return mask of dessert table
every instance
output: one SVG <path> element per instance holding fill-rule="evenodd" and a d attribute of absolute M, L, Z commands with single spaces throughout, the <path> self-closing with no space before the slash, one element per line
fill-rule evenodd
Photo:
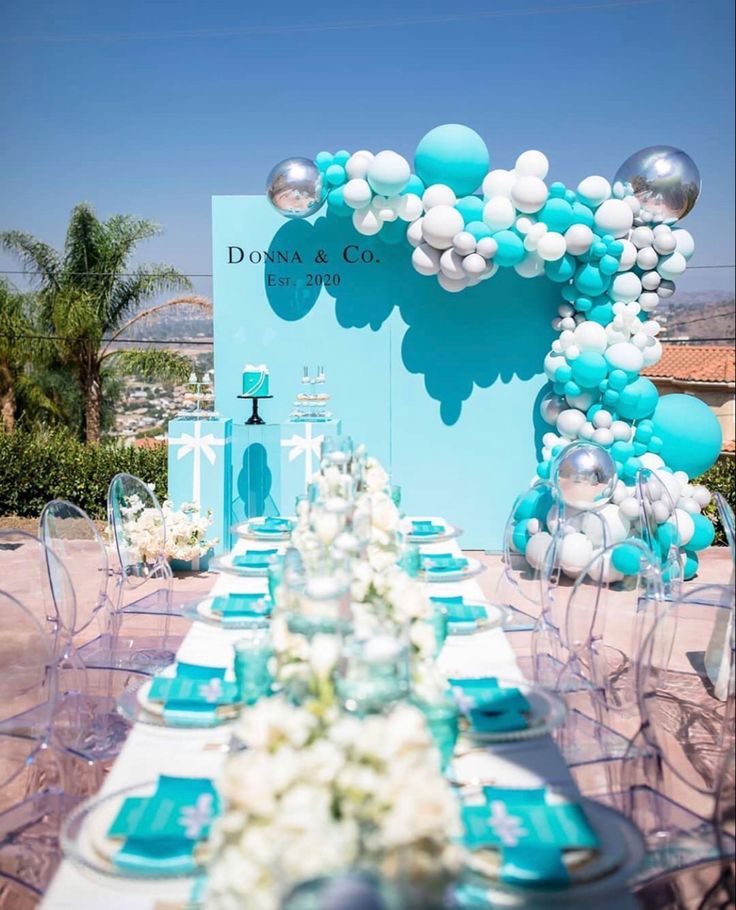
<path fill-rule="evenodd" d="M 217 777 L 225 761 L 231 733 L 228 724 L 206 729 L 174 729 L 135 723 L 101 790 L 102 795 L 154 778 L 160 774 Z M 185 910 L 192 893 L 192 879 L 149 881 L 95 878 L 64 859 L 41 904 L 43 910 L 85 910 L 98 907 L 107 910 Z M 563 795 L 575 797 L 576 788 L 571 775 L 551 737 L 543 737 L 495 745 L 475 755 L 478 774 L 502 787 L 551 787 Z M 503 680 L 520 681 L 523 677 L 507 635 L 500 627 L 465 635 L 449 636 L 439 657 L 439 666 L 447 676 L 467 677 L 492 674 Z M 214 625 L 193 621 L 177 655 L 180 661 L 227 667 L 232 665 L 232 645 L 242 634 L 242 630 L 226 630 Z M 592 886 L 585 890 L 588 906 L 592 899 L 597 910 L 625 910 L 638 905 L 623 882 L 612 876 L 604 888 Z M 485 600 L 476 577 L 461 581 L 425 583 L 427 596 L 463 596 L 468 602 Z M 216 576 L 211 592 L 212 596 L 236 592 L 265 592 L 267 584 L 265 577 L 243 577 L 223 573 Z M 442 552 L 462 555 L 457 540 L 421 545 L 421 553 Z M 240 539 L 232 552 L 269 548 L 273 544 Z M 503 906 L 540 907 L 525 901 Z M 583 905 L 566 899 L 567 906 Z"/>

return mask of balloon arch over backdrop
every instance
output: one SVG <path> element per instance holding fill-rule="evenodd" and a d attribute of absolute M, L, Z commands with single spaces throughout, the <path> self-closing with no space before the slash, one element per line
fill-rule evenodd
<path fill-rule="evenodd" d="M 511 268 L 527 279 L 543 277 L 560 285 L 562 299 L 552 325 L 559 333 L 543 363 L 552 388 L 541 403 L 541 415 L 551 429 L 544 436 L 538 479 L 568 479 L 560 485 L 576 531 L 565 538 L 560 549 L 561 570 L 573 578 L 590 562 L 603 537 L 611 544 L 641 533 L 636 478 L 649 470 L 648 493 L 653 530 L 649 541 L 665 555 L 674 545 L 680 549 L 685 578 L 693 577 L 698 567 L 697 551 L 711 544 L 715 529 L 702 511 L 711 498 L 706 488 L 689 482 L 715 463 L 721 448 L 721 431 L 717 419 L 703 402 L 686 394 L 660 397 L 653 383 L 639 373 L 661 359 L 660 326 L 653 315 L 659 300 L 669 298 L 695 249 L 692 236 L 675 224 L 692 210 L 700 192 L 700 172 L 686 153 L 665 145 L 637 151 L 620 167 L 612 183 L 602 176 L 585 176 L 574 190 L 557 181 L 547 185 L 548 160 L 540 150 L 523 151 L 511 170 L 489 169 L 489 152 L 483 139 L 466 125 L 446 124 L 427 132 L 416 148 L 413 171 L 408 161 L 395 151 L 320 152 L 314 159 L 289 158 L 274 166 L 266 190 L 271 204 L 286 217 L 301 218 L 314 214 L 326 203 L 330 214 L 345 217 L 346 228 L 393 244 L 406 242 L 414 269 L 453 294 L 492 278 L 500 268 Z M 537 569 L 542 567 L 557 515 L 544 484 L 537 484 L 517 502 L 511 544 Z M 624 546 L 615 549 L 609 577 L 635 572 L 639 557 Z"/>

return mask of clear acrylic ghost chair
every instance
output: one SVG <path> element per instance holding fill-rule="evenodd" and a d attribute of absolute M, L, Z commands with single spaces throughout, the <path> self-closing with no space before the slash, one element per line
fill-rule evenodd
<path fill-rule="evenodd" d="M 72 636 L 77 653 L 85 666 L 117 668 L 151 673 L 170 663 L 170 656 L 181 642 L 172 636 L 164 643 L 158 635 L 127 635 L 126 614 L 134 613 L 135 605 L 129 604 L 127 610 L 118 611 L 109 594 L 110 573 L 107 549 L 94 523 L 82 509 L 64 500 L 53 500 L 44 507 L 39 523 L 41 539 L 65 566 L 75 589 L 77 605 L 77 619 Z M 165 660 L 160 660 L 161 650 L 165 651 Z M 53 574 L 49 575 L 53 587 Z"/>
<path fill-rule="evenodd" d="M 0 872 L 0 910 L 35 910 L 44 894 L 38 889 L 23 882 L 11 875 L 6 875 Z"/>
<path fill-rule="evenodd" d="M 676 599 L 681 594 L 683 579 L 683 568 L 679 545 L 678 525 L 675 504 L 664 482 L 658 477 L 656 472 L 648 469 L 644 469 L 638 472 L 635 484 L 636 496 L 639 507 L 639 515 L 632 528 L 632 532 L 639 535 L 659 561 L 665 593 L 668 599 Z"/>
<path fill-rule="evenodd" d="M 672 870 L 720 858 L 733 858 L 736 853 L 733 836 L 722 827 L 733 812 L 734 774 L 736 650 L 733 635 L 734 597 L 731 585 L 698 587 L 676 601 L 666 605 L 647 634 L 639 667 L 637 688 L 640 701 L 643 738 L 656 756 L 656 763 L 649 762 L 647 779 L 631 778 L 625 788 L 626 810 L 645 835 L 648 847 L 647 867 L 642 877 L 647 880 Z M 720 637 L 720 647 L 717 656 L 712 643 Z"/>
<path fill-rule="evenodd" d="M 733 585 L 736 579 L 736 519 L 732 508 L 721 493 L 716 493 L 714 497 L 717 511 L 731 555 L 731 567 L 730 584 Z"/>

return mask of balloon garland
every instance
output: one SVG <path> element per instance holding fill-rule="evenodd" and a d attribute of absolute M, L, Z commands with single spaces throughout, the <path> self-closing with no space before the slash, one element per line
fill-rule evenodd
<path fill-rule="evenodd" d="M 640 372 L 661 359 L 660 325 L 652 315 L 660 300 L 670 298 L 696 247 L 689 232 L 673 225 L 692 210 L 700 190 L 700 176 L 694 162 L 684 152 L 666 145 L 640 150 L 623 163 L 612 183 L 598 174 L 582 179 L 574 190 L 559 182 L 546 183 L 549 161 L 540 150 L 528 150 L 519 155 L 512 169 L 489 169 L 490 157 L 485 141 L 474 130 L 456 123 L 434 127 L 417 145 L 413 172 L 408 160 L 394 151 L 320 152 L 314 159 L 294 158 L 277 163 L 268 178 L 268 199 L 283 216 L 298 218 L 313 214 L 326 203 L 330 214 L 348 218 L 359 233 L 396 242 L 397 231 L 409 241 L 413 268 L 421 275 L 435 278 L 444 290 L 454 294 L 492 278 L 500 268 L 511 268 L 528 279 L 544 276 L 561 287 L 562 300 L 552 326 L 559 333 L 542 365 L 552 387 L 541 403 L 541 416 L 551 428 L 544 436 L 538 479 L 550 479 L 573 442 L 587 445 L 589 470 L 598 476 L 607 463 L 611 490 L 595 504 L 610 543 L 641 533 L 635 482 L 642 469 L 653 471 L 662 492 L 655 514 L 656 536 L 663 553 L 674 544 L 681 549 L 686 578 L 697 572 L 697 551 L 712 543 L 714 529 L 701 510 L 711 500 L 707 489 L 689 482 L 716 462 L 722 442 L 719 423 L 705 403 L 686 395 L 667 395 L 660 399 L 655 385 Z M 517 513 L 512 545 L 534 565 L 543 559 L 555 523 L 547 499 L 532 487 Z M 568 501 L 575 541 L 561 567 L 572 578 L 584 568 L 600 541 L 574 498 Z"/>

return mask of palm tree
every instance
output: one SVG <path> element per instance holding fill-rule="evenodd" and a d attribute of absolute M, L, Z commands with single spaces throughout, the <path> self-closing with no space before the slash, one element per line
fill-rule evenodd
<path fill-rule="evenodd" d="M 178 354 L 162 351 L 118 351 L 113 344 L 134 324 L 171 306 L 185 304 L 210 308 L 209 300 L 195 295 L 184 295 L 144 309 L 145 304 L 165 292 L 190 290 L 188 278 L 172 267 L 162 264 L 131 266 L 132 254 L 139 243 L 160 233 L 160 228 L 152 222 L 127 215 L 114 215 L 105 221 L 99 220 L 89 204 L 81 203 L 71 213 L 63 252 L 59 252 L 31 235 L 17 231 L 0 232 L 0 244 L 7 250 L 16 254 L 26 269 L 36 275 L 39 323 L 55 342 L 58 361 L 76 379 L 83 401 L 83 433 L 88 443 L 100 442 L 104 382 L 109 367 L 114 364 L 136 367 L 161 377 L 181 378 L 189 368 L 189 361 Z"/>

